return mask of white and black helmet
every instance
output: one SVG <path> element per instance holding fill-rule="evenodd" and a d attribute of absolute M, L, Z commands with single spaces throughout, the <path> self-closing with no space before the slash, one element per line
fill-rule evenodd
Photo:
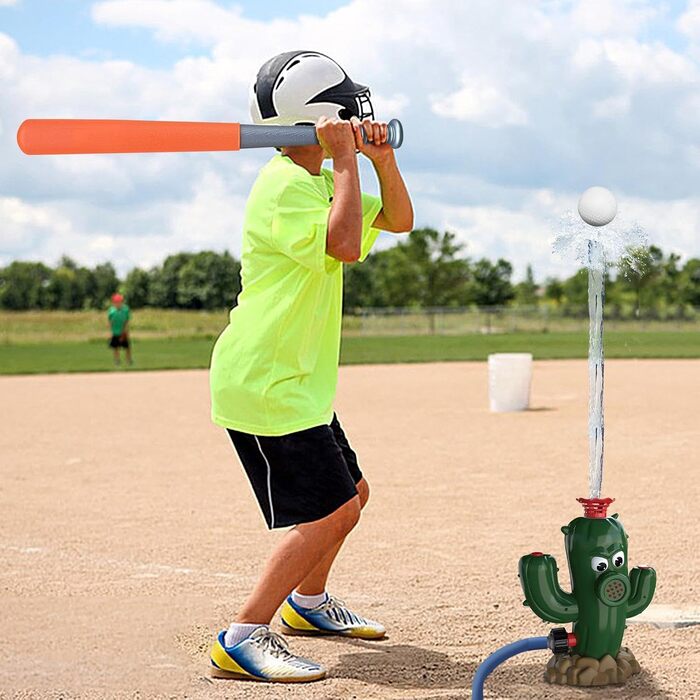
<path fill-rule="evenodd" d="M 369 88 L 353 82 L 336 62 L 322 53 L 311 51 L 291 51 L 277 55 L 266 62 L 260 69 L 250 94 L 250 108 L 252 120 L 256 124 L 290 125 L 313 124 L 322 116 L 349 119 L 353 116 L 363 119 L 374 117 Z"/>

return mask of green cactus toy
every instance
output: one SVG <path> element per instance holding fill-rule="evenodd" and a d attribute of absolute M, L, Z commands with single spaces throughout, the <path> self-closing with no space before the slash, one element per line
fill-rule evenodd
<path fill-rule="evenodd" d="M 613 499 L 578 499 L 584 506 L 584 517 L 577 517 L 561 529 L 564 534 L 572 587 L 571 593 L 567 593 L 559 586 L 557 574 L 558 570 L 554 557 L 537 552 L 522 557 L 519 564 L 519 576 L 527 605 L 544 621 L 559 623 L 574 623 L 571 638 L 571 652 L 576 660 L 583 657 L 600 661 L 606 657 L 618 658 L 627 619 L 640 613 L 651 603 L 656 583 L 656 573 L 652 567 L 635 567 L 629 572 L 627 558 L 627 535 L 616 513 L 607 518 L 607 508 Z M 597 685 L 609 682 L 621 682 L 639 668 L 628 650 L 622 651 L 632 659 L 630 673 L 611 672 L 592 684 Z M 549 679 L 555 682 L 578 684 L 568 672 L 569 680 Z M 571 664 L 565 664 L 565 672 Z"/>

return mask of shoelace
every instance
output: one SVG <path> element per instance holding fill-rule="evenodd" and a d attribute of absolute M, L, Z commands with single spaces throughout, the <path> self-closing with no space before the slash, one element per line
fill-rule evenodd
<path fill-rule="evenodd" d="M 362 625 L 367 621 L 348 610 L 344 601 L 329 595 L 327 600 L 316 609 L 320 612 L 325 612 L 331 619 L 340 624 L 348 625 L 357 624 Z"/>
<path fill-rule="evenodd" d="M 287 642 L 278 634 L 267 629 L 257 634 L 255 632 L 250 638 L 256 645 L 260 646 L 263 650 L 268 651 L 276 658 L 282 658 L 285 662 L 297 659 L 289 650 Z"/>

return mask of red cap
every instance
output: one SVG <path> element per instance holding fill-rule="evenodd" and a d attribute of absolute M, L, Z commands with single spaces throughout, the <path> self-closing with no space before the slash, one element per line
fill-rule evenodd
<path fill-rule="evenodd" d="M 589 499 L 579 498 L 576 500 L 584 506 L 584 517 L 588 518 L 603 519 L 607 517 L 607 509 L 610 504 L 614 502 L 614 499 L 608 498 L 593 498 Z"/>
<path fill-rule="evenodd" d="M 123 295 L 119 293 L 114 293 L 111 297 L 112 302 L 119 303 L 117 302 L 122 302 L 124 299 Z"/>

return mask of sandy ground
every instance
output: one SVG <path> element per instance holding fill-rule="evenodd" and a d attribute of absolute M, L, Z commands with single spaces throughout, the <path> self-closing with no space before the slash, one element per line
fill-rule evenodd
<path fill-rule="evenodd" d="M 278 535 L 267 532 L 224 432 L 209 423 L 207 375 L 201 371 L 1 378 L 0 549 L 0 698 L 115 698 L 466 699 L 476 664 L 497 647 L 525 636 L 546 634 L 549 628 L 523 606 L 517 576 L 518 557 L 536 549 L 557 555 L 567 584 L 560 527 L 581 512 L 574 498 L 586 494 L 586 423 L 587 375 L 584 361 L 536 363 L 531 412 L 494 415 L 487 411 L 486 366 L 480 363 L 342 368 L 337 407 L 374 491 L 369 505 L 337 564 L 330 589 L 363 613 L 384 621 L 391 634 L 385 642 L 293 639 L 292 648 L 328 665 L 331 677 L 310 686 L 280 686 L 208 679 L 208 648 L 215 632 L 229 622 Z M 630 564 L 650 563 L 658 569 L 657 602 L 695 608 L 700 597 L 698 429 L 700 361 L 614 361 L 607 364 L 607 465 L 605 485 L 630 534 Z M 547 653 L 535 652 L 509 661 L 489 679 L 489 698 L 700 698 L 700 627 L 668 631 L 635 624 L 625 636 L 645 670 L 624 688 L 586 691 L 547 687 L 541 678 Z"/>

